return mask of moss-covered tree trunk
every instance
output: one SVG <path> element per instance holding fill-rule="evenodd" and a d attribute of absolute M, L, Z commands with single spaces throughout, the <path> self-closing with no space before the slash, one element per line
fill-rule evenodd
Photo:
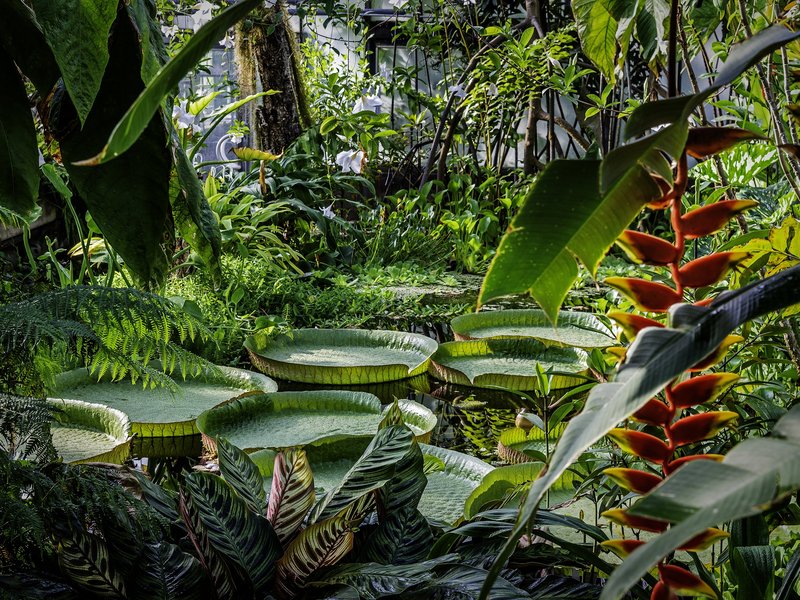
<path fill-rule="evenodd" d="M 281 0 L 272 7 L 262 8 L 253 15 L 252 21 L 238 26 L 237 56 L 239 67 L 239 81 L 243 94 L 255 92 L 257 76 L 263 90 L 276 90 L 281 93 L 263 97 L 248 116 L 254 131 L 254 141 L 258 148 L 277 154 L 283 152 L 300 134 L 310 121 L 298 65 L 298 49 L 288 21 L 288 15 L 283 0 Z"/>

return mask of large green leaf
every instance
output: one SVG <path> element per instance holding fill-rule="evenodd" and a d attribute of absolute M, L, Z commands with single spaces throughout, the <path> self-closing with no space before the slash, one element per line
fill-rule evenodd
<path fill-rule="evenodd" d="M 586 352 L 575 348 L 549 347 L 534 339 L 485 339 L 442 343 L 431 359 L 430 372 L 437 378 L 450 383 L 479 387 L 502 387 L 514 390 L 537 390 L 540 384 L 537 372 L 537 365 L 545 371 L 553 374 L 550 385 L 553 389 L 570 387 L 582 383 L 586 379 L 581 375 L 588 371 Z"/>
<path fill-rule="evenodd" d="M 51 50 L 31 8 L 21 0 L 7 0 L 3 6 L 3 18 L 0 22 L 0 43 L 22 71 L 34 83 L 41 97 L 46 97 L 60 76 L 59 69 Z"/>
<path fill-rule="evenodd" d="M 429 337 L 417 334 L 392 331 L 345 329 L 298 329 L 287 335 L 267 340 L 249 337 L 244 344 L 255 367 L 276 378 L 309 383 L 338 385 L 375 383 L 409 378 L 425 372 L 430 357 L 437 348 L 437 343 Z"/>
<path fill-rule="evenodd" d="M 497 573 L 515 547 L 516 541 L 534 517 L 538 506 L 547 491 L 583 452 L 619 423 L 640 408 L 674 378 L 713 352 L 731 331 L 748 320 L 795 303 L 800 299 L 800 267 L 796 267 L 736 291 L 723 294 L 707 307 L 679 304 L 671 310 L 671 328 L 649 328 L 642 331 L 629 349 L 626 360 L 614 381 L 593 388 L 581 413 L 570 421 L 554 451 L 547 470 L 532 486 L 512 534 L 492 568 L 492 575 Z"/>
<path fill-rule="evenodd" d="M 38 211 L 37 203 L 39 183 L 38 150 L 35 127 L 25 87 L 10 56 L 0 46 L 0 222 L 15 220 L 30 222 L 36 218 Z"/>
<path fill-rule="evenodd" d="M 201 600 L 206 597 L 208 584 L 200 564 L 196 559 L 173 544 L 162 541 L 146 545 L 142 557 L 142 564 L 135 581 L 135 593 L 132 597 L 166 600 Z"/>
<path fill-rule="evenodd" d="M 85 367 L 57 375 L 51 396 L 58 398 L 67 398 L 102 404 L 125 413 L 131 421 L 132 432 L 141 438 L 191 435 L 199 433 L 194 422 L 202 412 L 247 392 L 253 391 L 270 392 L 277 390 L 277 384 L 269 378 L 254 372 L 228 367 L 217 367 L 213 370 L 195 374 L 189 373 L 182 379 L 178 373 L 173 373 L 174 389 L 160 387 L 151 389 L 143 386 L 141 382 L 133 383 L 129 380 L 113 381 L 110 372 L 99 378 L 92 376 Z"/>
<path fill-rule="evenodd" d="M 193 35 L 189 41 L 158 73 L 148 84 L 147 88 L 136 99 L 115 127 L 107 142 L 94 157 L 85 161 L 88 164 L 99 164 L 110 160 L 127 151 L 145 130 L 165 98 L 197 63 L 210 51 L 225 32 L 260 4 L 262 0 L 242 0 L 225 10 Z"/>
<path fill-rule="evenodd" d="M 245 396 L 204 412 L 197 418 L 197 428 L 206 436 L 205 441 L 213 446 L 213 438 L 224 438 L 244 450 L 262 448 L 285 448 L 344 438 L 372 436 L 381 420 L 381 407 L 377 398 L 371 394 L 338 390 L 332 391 L 281 392 Z M 404 400 L 399 403 L 407 424 L 416 436 L 423 436 L 431 432 L 436 421 L 429 409 L 413 401 Z"/>
<path fill-rule="evenodd" d="M 223 439 L 217 439 L 216 446 L 219 462 L 220 472 L 224 479 L 245 502 L 250 510 L 257 514 L 263 514 L 266 508 L 266 498 L 261 475 L 256 465 L 245 452 Z"/>
<path fill-rule="evenodd" d="M 424 515 L 413 505 L 395 507 L 385 514 L 375 530 L 371 532 L 360 547 L 360 559 L 383 564 L 406 565 L 418 562 L 426 556 L 434 540 L 430 525 Z"/>
<path fill-rule="evenodd" d="M 270 524 L 263 516 L 250 511 L 244 501 L 236 495 L 231 487 L 221 478 L 205 472 L 193 472 L 186 476 L 185 483 L 189 495 L 191 508 L 196 512 L 209 540 L 218 552 L 241 567 L 249 578 L 257 595 L 263 595 L 269 590 L 271 581 L 275 572 L 276 562 L 281 553 L 281 544 Z"/>
<path fill-rule="evenodd" d="M 62 400 L 50 399 L 49 404 L 56 409 L 56 418 L 51 427 L 54 445 L 60 457 L 66 462 L 72 463 L 81 462 L 104 462 L 120 464 L 126 460 L 130 452 L 131 426 L 127 417 L 120 411 L 98 404 L 94 404 L 77 400 Z"/>
<path fill-rule="evenodd" d="M 281 541 L 284 545 L 292 539 L 301 526 L 315 500 L 314 476 L 310 467 L 306 453 L 303 449 L 287 449 L 277 454 L 275 460 L 267 516 Z"/>
<path fill-rule="evenodd" d="M 573 0 L 572 8 L 582 49 L 588 58 L 595 64 L 605 77 L 612 84 L 615 80 L 615 73 L 616 59 L 618 52 L 618 41 L 622 41 L 621 35 L 618 40 L 618 31 L 623 20 L 630 20 L 640 3 L 623 0 Z"/>
<path fill-rule="evenodd" d="M 63 573 L 82 589 L 100 598 L 108 598 L 123 599 L 127 598 L 125 583 L 119 572 L 114 570 L 106 544 L 100 537 L 73 529 L 71 537 L 61 540 L 58 552 L 59 564 Z"/>
<path fill-rule="evenodd" d="M 614 571 L 603 593 L 602 599 L 619 598 L 647 572 L 660 559 L 701 531 L 710 526 L 760 513 L 768 506 L 800 487 L 800 407 L 794 407 L 774 426 L 772 438 L 749 438 L 733 448 L 721 462 L 707 461 L 694 461 L 684 466 L 631 507 L 631 512 L 637 515 L 649 516 L 674 523 L 666 532 L 639 548 Z"/>
<path fill-rule="evenodd" d="M 36 18 L 59 66 L 62 77 L 82 125 L 86 125 L 87 118 L 97 98 L 109 59 L 109 34 L 117 14 L 118 0 L 32 0 Z"/>
<path fill-rule="evenodd" d="M 488 586 L 488 597 L 494 600 L 516 600 L 529 599 L 530 595 L 515 586 L 503 578 L 498 578 L 487 583 L 488 572 L 480 568 L 464 565 L 460 565 L 445 572 L 435 579 L 425 585 L 424 589 L 418 591 L 418 595 L 408 597 L 420 598 L 440 597 L 439 593 L 445 597 L 456 597 L 462 599 L 478 599 L 481 595 L 483 589 Z"/>
<path fill-rule="evenodd" d="M 559 311 L 556 326 L 541 309 L 517 309 L 476 312 L 459 316 L 452 320 L 451 325 L 456 340 L 495 338 L 533 338 L 548 344 L 581 348 L 604 348 L 616 344 L 613 333 L 604 323 L 593 314 L 573 311 Z"/>

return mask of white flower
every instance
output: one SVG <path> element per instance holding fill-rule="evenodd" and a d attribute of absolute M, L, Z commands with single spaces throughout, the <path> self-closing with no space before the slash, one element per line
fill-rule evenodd
<path fill-rule="evenodd" d="M 333 204 L 332 202 L 329 206 L 325 207 L 322 209 L 322 213 L 323 217 L 330 219 L 334 219 L 336 215 L 332 209 Z"/>
<path fill-rule="evenodd" d="M 212 11 L 216 8 L 214 4 L 205 0 L 192 7 L 196 10 L 191 16 L 193 23 L 193 31 L 196 33 L 199 29 L 213 18 Z"/>
<path fill-rule="evenodd" d="M 390 5 L 395 9 L 402 9 L 406 4 L 408 0 L 389 0 L 389 5 Z"/>
<path fill-rule="evenodd" d="M 476 5 L 476 0 L 463 0 L 463 4 L 466 6 L 471 5 Z"/>
<path fill-rule="evenodd" d="M 448 91 L 453 95 L 458 98 L 462 99 L 466 98 L 467 94 L 466 90 L 464 88 L 462 84 L 457 84 L 448 87 Z"/>
<path fill-rule="evenodd" d="M 393 78 L 392 75 L 393 75 L 392 70 L 389 66 L 384 66 L 380 68 L 379 76 L 386 80 L 389 80 Z M 798 90 L 798 93 L 800 93 L 800 90 Z"/>
<path fill-rule="evenodd" d="M 235 144 L 240 144 L 243 140 L 244 139 L 242 134 L 238 133 L 232 133 L 234 134 L 230 134 L 230 138 L 229 138 L 232 144 L 237 145 Z"/>
<path fill-rule="evenodd" d="M 219 41 L 219 45 L 227 49 L 232 49 L 234 46 L 234 39 L 229 30 L 225 35 L 223 39 Z"/>
<path fill-rule="evenodd" d="M 366 155 L 364 151 L 360 150 L 347 150 L 337 153 L 335 163 L 341 167 L 343 173 L 352 172 L 359 175 L 362 171 L 364 163 L 366 163 Z"/>
<path fill-rule="evenodd" d="M 187 129 L 195 124 L 195 116 L 188 111 L 188 99 L 182 102 L 174 104 L 172 113 L 172 117 L 177 123 L 177 127 L 180 129 Z"/>
<path fill-rule="evenodd" d="M 377 114 L 380 112 L 380 107 L 384 104 L 378 95 L 373 95 L 363 94 L 356 102 L 353 108 L 353 114 L 355 114 L 364 111 L 371 111 Z"/>
<path fill-rule="evenodd" d="M 489 97 L 494 97 L 496 96 L 500 93 L 496 84 L 492 82 L 490 82 L 490 83 L 487 87 L 486 95 Z"/>
<path fill-rule="evenodd" d="M 170 26 L 162 26 L 162 32 L 165 37 L 170 38 L 175 37 L 181 30 L 180 26 L 175 25 Z"/>

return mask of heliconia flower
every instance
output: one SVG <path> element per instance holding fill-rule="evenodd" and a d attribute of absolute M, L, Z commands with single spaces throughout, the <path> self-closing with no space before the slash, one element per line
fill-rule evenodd
<path fill-rule="evenodd" d="M 651 202 L 646 205 L 649 209 L 658 210 L 666 208 L 671 202 L 673 198 L 672 191 L 672 186 L 664 180 L 657 178 L 656 181 L 660 188 L 662 193 L 662 197 Z"/>
<path fill-rule="evenodd" d="M 615 539 L 611 540 L 607 540 L 600 543 L 602 547 L 612 551 L 618 556 L 622 558 L 625 558 L 642 545 L 647 543 L 641 540 L 631 539 Z"/>
<path fill-rule="evenodd" d="M 689 130 L 687 141 L 685 148 L 687 154 L 695 158 L 701 159 L 711 155 L 717 154 L 743 141 L 757 139 L 765 139 L 763 135 L 739 128 L 729 127 L 696 127 Z"/>
<path fill-rule="evenodd" d="M 611 311 L 606 315 L 613 320 L 622 328 L 625 335 L 631 342 L 641 330 L 647 327 L 665 327 L 662 323 L 642 316 L 637 314 L 618 311 Z"/>
<path fill-rule="evenodd" d="M 731 345 L 738 343 L 744 340 L 744 338 L 738 335 L 733 334 L 725 337 L 719 347 L 710 355 L 689 369 L 690 372 L 698 372 L 707 369 L 721 361 L 727 353 Z"/>
<path fill-rule="evenodd" d="M 660 463 L 668 457 L 671 452 L 667 444 L 660 439 L 652 435 L 639 431 L 621 428 L 616 428 L 608 431 L 607 436 L 613 440 L 622 450 L 638 456 L 645 460 Z"/>
<path fill-rule="evenodd" d="M 651 593 L 650 600 L 677 600 L 677 596 L 670 590 L 668 586 L 661 581 L 658 581 L 654 587 Z"/>
<path fill-rule="evenodd" d="M 370 111 L 376 114 L 380 112 L 380 107 L 384 104 L 378 95 L 363 94 L 356 102 L 352 112 L 355 114 L 364 111 Z"/>
<path fill-rule="evenodd" d="M 748 252 L 719 252 L 688 262 L 679 269 L 678 279 L 684 286 L 694 288 L 704 287 L 718 282 L 732 266 L 734 266 L 749 256 Z"/>
<path fill-rule="evenodd" d="M 664 284 L 633 278 L 612 277 L 605 279 L 605 283 L 625 294 L 636 305 L 639 310 L 651 312 L 667 312 L 672 305 L 682 301 L 682 296 L 674 289 Z"/>
<path fill-rule="evenodd" d="M 637 494 L 646 494 L 662 481 L 661 477 L 655 474 L 640 470 L 628 468 L 608 468 L 602 472 L 621 487 Z"/>
<path fill-rule="evenodd" d="M 676 408 L 681 409 L 705 403 L 714 399 L 730 385 L 739 379 L 739 375 L 732 373 L 714 373 L 699 376 L 689 379 L 673 387 L 670 392 L 671 400 Z"/>
<path fill-rule="evenodd" d="M 619 525 L 656 533 L 660 533 L 666 530 L 669 522 L 629 514 L 625 509 L 617 508 L 604 511 L 601 516 Z"/>
<path fill-rule="evenodd" d="M 720 462 L 724 459 L 724 455 L 714 454 L 697 454 L 693 455 L 690 455 L 679 458 L 672 461 L 667 465 L 665 465 L 665 473 L 670 474 L 687 463 L 696 460 L 711 460 L 716 462 Z"/>
<path fill-rule="evenodd" d="M 713 437 L 722 429 L 729 424 L 738 419 L 738 414 L 731 411 L 713 411 L 709 412 L 693 415 L 680 419 L 673 424 L 671 428 L 671 432 L 673 443 L 678 446 L 684 445 L 707 439 Z"/>
<path fill-rule="evenodd" d="M 727 200 L 717 202 L 701 208 L 696 209 L 687 213 L 681 218 L 682 231 L 687 240 L 710 235 L 721 229 L 734 216 L 759 204 L 755 201 L 749 200 Z"/>
<path fill-rule="evenodd" d="M 704 595 L 716 599 L 717 596 L 713 589 L 699 577 L 685 569 L 676 565 L 668 565 L 660 564 L 658 567 L 660 580 L 674 592 L 680 595 Z"/>
<path fill-rule="evenodd" d="M 653 398 L 633 414 L 633 418 L 640 422 L 651 425 L 662 426 L 669 422 L 673 416 L 669 408 L 663 402 L 656 398 Z"/>
<path fill-rule="evenodd" d="M 366 155 L 364 151 L 360 150 L 346 150 L 338 153 L 335 159 L 335 163 L 341 167 L 343 173 L 352 172 L 356 174 L 360 174 L 366 161 Z"/>
<path fill-rule="evenodd" d="M 625 252 L 633 262 L 661 266 L 667 265 L 675 261 L 678 257 L 677 248 L 668 242 L 658 237 L 632 230 L 625 230 L 619 237 L 616 242 Z"/>
<path fill-rule="evenodd" d="M 699 552 L 708 548 L 719 540 L 730 537 L 729 533 L 716 528 L 709 528 L 697 535 L 687 542 L 679 547 L 680 550 L 695 552 Z"/>

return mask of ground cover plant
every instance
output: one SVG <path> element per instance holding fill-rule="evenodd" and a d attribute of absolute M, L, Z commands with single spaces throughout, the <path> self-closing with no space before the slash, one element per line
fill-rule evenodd
<path fill-rule="evenodd" d="M 800 592 L 797 422 L 800 147 L 798 124 L 800 14 L 794 2 L 462 0 L 238 0 L 6 0 L 0 11 L 0 380 L 0 598 L 680 598 L 796 598 Z"/>

